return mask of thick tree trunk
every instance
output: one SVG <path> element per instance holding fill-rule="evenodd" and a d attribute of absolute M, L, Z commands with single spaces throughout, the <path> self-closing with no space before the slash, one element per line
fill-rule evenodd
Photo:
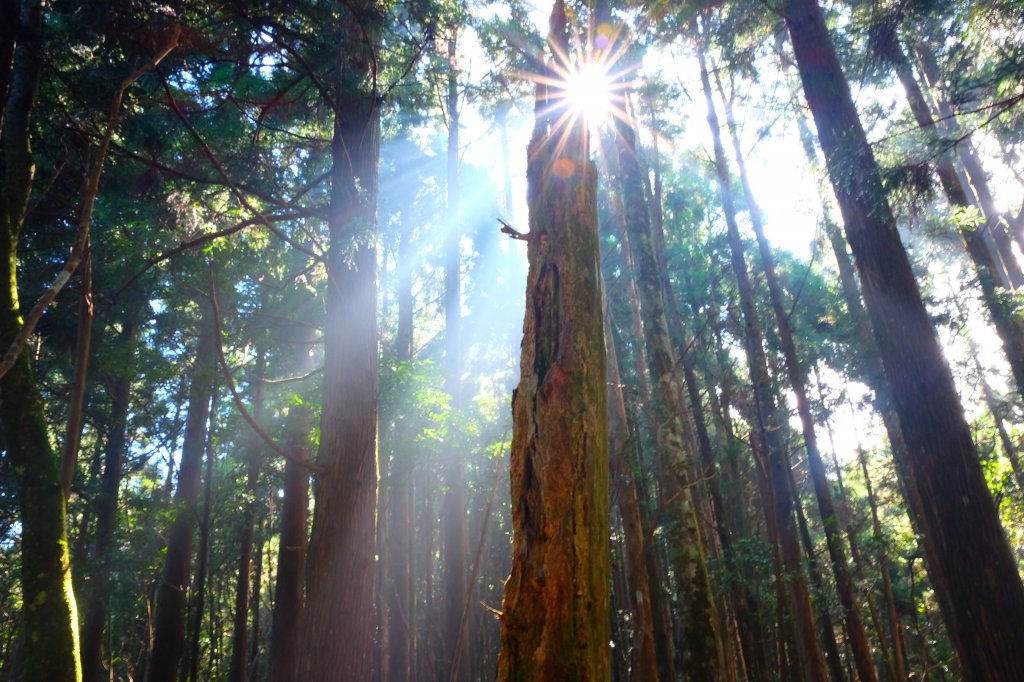
<path fill-rule="evenodd" d="M 816 0 L 786 0 L 784 12 L 809 107 L 812 111 L 861 279 L 863 293 L 908 448 L 910 469 L 924 506 L 920 520 L 930 574 L 948 589 L 936 591 L 954 641 L 965 680 L 999 680 L 1024 679 L 1024 631 L 1017 626 L 1024 618 L 1024 587 L 985 480 L 952 378 L 923 303 L 883 189 L 878 168 L 866 138 Z"/>
<path fill-rule="evenodd" d="M 375 68 L 378 37 L 383 19 L 381 6 L 373 0 L 348 4 L 343 12 L 341 37 L 346 48 L 341 51 L 332 148 L 332 178 L 329 228 L 331 245 L 327 261 L 329 277 L 325 336 L 324 393 L 317 464 L 324 470 L 316 479 L 314 516 L 308 554 L 305 607 L 303 612 L 299 677 L 318 680 L 370 679 L 373 661 L 375 544 L 377 485 L 377 396 L 378 392 L 376 210 L 380 115 Z"/>
<path fill-rule="evenodd" d="M 40 395 L 27 357 L 24 353 L 0 381 L 0 415 L 12 471 L 18 472 L 18 498 L 21 527 L 21 574 L 27 679 L 62 681 L 80 679 L 77 615 L 67 545 L 65 501 L 59 474 L 59 459 L 51 447 Z M 2 139 L 4 168 L 0 190 L 0 237 L 4 252 L 0 257 L 0 271 L 3 293 L 0 303 L 0 347 L 8 348 L 22 329 L 17 279 L 17 249 L 35 170 L 30 141 L 32 114 L 44 59 L 41 51 L 43 3 L 33 0 L 23 1 L 3 117 Z"/>
<path fill-rule="evenodd" d="M 522 347 L 521 381 L 513 396 L 513 442 L 511 456 L 513 531 L 512 570 L 506 586 L 502 617 L 502 644 L 498 665 L 498 680 L 604 680 L 610 677 L 609 635 L 608 478 L 605 367 L 596 211 L 596 172 L 590 160 L 587 130 L 582 121 L 568 126 L 551 106 L 559 101 L 556 85 L 537 83 L 534 134 L 528 149 L 530 227 L 528 253 L 527 309 Z M 569 43 L 564 3 L 557 0 L 551 18 L 551 43 L 566 55 Z"/>
<path fill-rule="evenodd" d="M 189 402 L 174 501 L 174 509 L 168 536 L 166 555 L 156 597 L 153 643 L 146 671 L 146 682 L 173 682 L 185 649 L 185 618 L 194 529 L 199 513 L 199 501 L 202 465 L 214 378 L 216 346 L 212 306 L 207 300 L 201 303 L 202 315 L 189 393 Z"/>
<path fill-rule="evenodd" d="M 807 682 L 820 682 L 826 676 L 815 634 L 814 619 L 806 583 L 801 567 L 802 561 L 793 519 L 793 503 L 788 484 L 788 463 L 780 432 L 784 423 L 778 412 L 762 341 L 762 335 L 744 255 L 744 248 L 736 220 L 736 212 L 729 184 L 729 174 L 724 148 L 721 142 L 719 121 L 715 111 L 710 82 L 702 51 L 698 50 L 702 83 L 708 111 L 707 117 L 713 140 L 716 172 L 727 225 L 732 267 L 737 282 L 744 325 L 744 339 L 748 368 L 753 386 L 756 420 L 751 427 L 758 429 L 764 445 L 768 474 L 775 506 L 775 516 L 784 565 L 788 574 L 785 580 L 793 607 L 797 633 L 797 649 L 804 678 Z"/>

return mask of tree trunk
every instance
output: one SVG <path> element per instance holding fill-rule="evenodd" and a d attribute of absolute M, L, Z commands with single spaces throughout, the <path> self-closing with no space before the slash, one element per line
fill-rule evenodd
<path fill-rule="evenodd" d="M 390 645 L 387 652 L 390 680 L 401 682 L 415 681 L 414 578 L 412 567 L 413 553 L 414 457 L 412 452 L 402 452 L 401 448 L 411 449 L 415 433 L 411 433 L 405 419 L 396 424 L 396 441 L 398 445 L 391 472 L 392 488 L 389 518 L 389 576 L 390 584 L 386 586 L 390 624 Z M 399 363 L 409 363 L 413 356 L 413 324 L 414 320 L 413 273 L 413 248 L 411 231 L 407 225 L 400 236 L 398 259 L 398 319 L 396 345 L 396 357 Z"/>
<path fill-rule="evenodd" d="M 528 249 L 527 313 L 524 323 L 520 383 L 513 396 L 513 438 L 511 464 L 513 530 L 512 569 L 505 591 L 497 680 L 604 680 L 610 678 L 609 631 L 608 480 L 605 367 L 596 211 L 596 172 L 590 160 L 587 129 L 582 122 L 567 124 L 551 106 L 558 101 L 558 86 L 537 83 L 534 132 L 528 151 L 530 226 Z M 557 0 L 551 16 L 551 44 L 565 56 L 569 44 L 564 3 Z"/>
<path fill-rule="evenodd" d="M 201 654 L 200 640 L 207 586 L 210 548 L 212 486 L 214 454 L 214 419 L 216 415 L 216 389 L 211 397 L 210 414 L 211 412 L 210 426 L 207 433 L 206 456 L 202 519 L 200 527 L 200 543 L 196 565 L 195 585 L 191 597 L 188 631 L 191 635 L 190 644 L 179 679 L 183 681 L 196 682 L 199 678 L 199 670 Z M 210 659 L 211 665 L 215 657 L 211 653 Z"/>
<path fill-rule="evenodd" d="M 798 355 L 789 312 L 783 298 L 782 288 L 775 268 L 774 255 L 765 235 L 762 215 L 749 181 L 730 99 L 726 98 L 719 80 L 719 91 L 725 105 L 726 116 L 732 139 L 734 153 L 752 225 L 758 246 L 790 384 L 795 396 L 813 486 L 823 527 L 839 600 L 844 613 L 846 633 L 859 678 L 862 682 L 878 682 L 870 646 L 856 600 L 842 537 L 841 526 L 832 497 L 831 484 L 828 480 L 818 444 L 807 387 L 807 373 Z"/>
<path fill-rule="evenodd" d="M 930 573 L 948 589 L 936 591 L 958 653 L 965 680 L 998 680 L 1024 679 L 1024 630 L 1016 626 L 1024 619 L 1024 587 L 985 480 L 952 378 L 923 303 L 883 189 L 878 168 L 866 138 L 816 0 L 786 0 L 784 12 L 809 107 L 812 111 L 861 279 L 863 292 L 910 456 L 909 463 L 920 498 L 925 501 L 920 520 Z"/>
<path fill-rule="evenodd" d="M 65 430 L 65 438 L 61 454 L 60 475 L 65 498 L 69 497 L 80 449 L 83 425 L 82 420 L 89 365 L 93 317 L 92 278 L 92 256 L 90 243 L 86 241 L 80 268 L 81 290 L 79 305 L 74 372 L 71 388 L 69 415 Z"/>
<path fill-rule="evenodd" d="M 374 0 L 349 3 L 343 12 L 341 35 L 343 42 L 335 102 L 329 228 L 331 245 L 327 261 L 329 277 L 325 334 L 324 393 L 317 464 L 324 470 L 314 481 L 315 510 L 308 553 L 305 608 L 303 612 L 299 677 L 318 680 L 369 679 L 372 673 L 374 620 L 374 561 L 377 487 L 378 483 L 376 458 L 378 371 L 376 210 L 380 115 L 375 67 L 378 36 L 383 22 L 382 7 Z"/>
<path fill-rule="evenodd" d="M 62 681 L 81 679 L 77 616 L 67 544 L 65 501 L 59 473 L 59 458 L 51 447 L 41 399 L 27 356 L 24 352 L 0 382 L 0 414 L 11 471 L 18 472 L 18 495 L 21 527 L 21 579 L 27 679 Z M 0 192 L 0 228 L 4 252 L 0 258 L 3 296 L 0 302 L 0 347 L 8 348 L 22 329 L 17 279 L 17 250 L 35 170 L 31 146 L 32 114 L 44 59 L 41 53 L 43 2 L 25 0 L 22 5 L 3 118 L 2 142 L 4 167 Z"/>
<path fill-rule="evenodd" d="M 243 517 L 240 542 L 232 639 L 232 655 L 228 678 L 230 682 L 245 682 L 248 662 L 248 618 L 250 603 L 250 577 L 256 517 L 257 490 L 262 458 L 262 444 L 254 436 L 248 446 L 245 508 Z M 256 352 L 256 368 L 251 382 L 253 386 L 251 415 L 258 422 L 262 419 L 265 388 L 264 378 L 265 370 L 265 351 L 259 346 Z"/>
<path fill-rule="evenodd" d="M 447 88 L 448 134 L 447 165 L 447 210 L 449 223 L 445 243 L 445 383 L 454 409 L 458 410 L 462 404 L 461 377 L 463 364 L 461 354 L 461 312 L 462 304 L 460 276 L 461 256 L 461 225 L 459 167 L 459 104 L 457 50 L 458 24 L 448 26 L 451 33 L 447 42 L 448 71 Z M 446 676 L 452 662 L 457 655 L 454 649 L 458 636 L 467 594 L 466 572 L 468 536 L 466 510 L 463 451 L 453 446 L 445 457 L 445 490 L 442 503 L 442 541 L 445 595 L 443 620 L 444 640 L 443 655 L 439 661 L 439 675 Z M 457 656 L 460 662 L 453 682 L 469 682 L 471 660 L 470 656 Z"/>
<path fill-rule="evenodd" d="M 981 229 L 962 226 L 959 230 L 966 250 L 972 261 L 982 293 L 982 298 L 997 330 L 1019 391 L 1024 395 L 1024 326 L 1014 314 L 1014 303 L 997 286 L 999 278 L 1006 279 L 1006 266 L 998 261 L 999 249 L 990 250 L 985 241 L 985 232 L 998 224 L 999 217 L 995 217 Z M 938 142 L 936 126 L 923 93 L 916 79 L 911 65 L 893 29 L 888 27 L 882 35 L 885 40 L 886 53 L 906 93 L 911 111 L 917 123 L 932 143 Z M 944 193 L 951 208 L 967 209 L 971 204 L 954 167 L 950 153 L 946 152 L 938 156 L 935 166 Z M 1014 265 L 1016 261 L 1007 261 Z"/>
<path fill-rule="evenodd" d="M 194 529 L 199 513 L 199 499 L 203 455 L 205 448 L 215 368 L 216 343 L 211 302 L 201 302 L 202 316 L 189 393 L 189 404 L 175 494 L 173 515 L 169 530 L 165 560 L 156 598 L 153 644 L 147 667 L 146 682 L 173 682 L 185 648 L 185 618 Z"/>
<path fill-rule="evenodd" d="M 111 403 L 111 413 L 104 450 L 104 465 L 96 509 L 96 524 L 91 556 L 96 567 L 89 579 L 88 595 L 82 630 L 82 651 L 83 679 L 89 682 L 98 681 L 102 666 L 103 633 L 106 625 L 111 587 L 109 561 L 114 542 L 114 534 L 117 524 L 119 490 L 122 477 L 123 463 L 127 448 L 127 430 L 129 410 L 131 402 L 131 384 L 134 372 L 134 347 L 138 332 L 138 324 L 131 318 L 125 322 L 119 339 L 130 351 L 133 366 L 123 369 L 121 374 L 110 378 L 106 384 Z"/>
<path fill-rule="evenodd" d="M 625 118 L 615 117 L 619 172 L 630 248 L 634 259 L 649 369 L 652 378 L 657 384 L 653 390 L 654 433 L 658 456 L 662 463 L 663 505 L 672 510 L 668 530 L 671 540 L 684 633 L 685 648 L 682 653 L 683 676 L 707 680 L 719 679 L 722 675 L 723 653 L 714 600 L 705 562 L 703 542 L 695 509 L 691 483 L 691 471 L 697 469 L 685 447 L 683 420 L 687 415 L 676 373 L 676 355 L 670 337 L 664 292 L 663 273 L 656 253 L 637 152 L 633 127 Z"/>
<path fill-rule="evenodd" d="M 630 679 L 636 682 L 655 682 L 658 678 L 651 599 L 646 564 L 645 535 L 641 516 L 634 471 L 640 471 L 635 458 L 635 444 L 629 427 L 618 364 L 619 343 L 616 335 L 610 332 L 610 318 L 605 314 L 605 332 L 607 351 L 609 417 L 608 422 L 610 471 L 622 521 L 625 546 L 623 560 L 626 564 L 626 579 L 628 590 L 628 601 L 632 614 L 631 624 L 633 632 Z"/>
<path fill-rule="evenodd" d="M 719 120 L 715 111 L 710 82 L 702 51 L 698 50 L 702 83 L 708 111 L 707 117 L 713 140 L 716 172 L 727 226 L 732 268 L 737 281 L 744 326 L 744 342 L 750 376 L 753 385 L 756 421 L 751 426 L 760 432 L 767 460 L 766 465 L 775 507 L 775 517 L 785 570 L 788 574 L 785 580 L 793 607 L 797 633 L 797 650 L 804 679 L 808 682 L 824 680 L 826 676 L 815 634 L 814 619 L 806 583 L 801 567 L 802 560 L 793 520 L 793 504 L 788 485 L 788 463 L 780 432 L 784 424 L 778 413 L 762 341 L 762 335 L 744 255 L 744 249 L 736 220 L 736 212 L 729 184 L 729 174 L 724 148 L 721 141 Z"/>
<path fill-rule="evenodd" d="M 285 479 L 282 503 L 277 575 L 271 628 L 269 674 L 270 682 L 291 682 L 298 679 L 299 630 L 303 605 L 303 579 L 306 561 L 309 484 L 308 471 L 290 460 L 285 463 Z M 308 455 L 312 416 L 306 407 L 294 406 L 289 409 L 287 428 L 290 450 L 305 459 Z"/>

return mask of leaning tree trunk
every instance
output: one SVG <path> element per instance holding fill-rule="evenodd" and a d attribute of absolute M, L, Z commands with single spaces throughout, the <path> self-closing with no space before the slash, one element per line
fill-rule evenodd
<path fill-rule="evenodd" d="M 201 471 L 214 378 L 216 346 L 212 306 L 208 301 L 201 304 L 203 312 L 189 392 L 189 402 L 171 524 L 168 534 L 166 555 L 156 598 L 153 643 L 146 671 L 146 682 L 173 682 L 185 648 L 185 614 L 189 583 L 194 528 L 199 514 L 199 497 L 201 482 Z"/>
<path fill-rule="evenodd" d="M 327 315 L 325 331 L 324 392 L 317 463 L 321 469 L 314 486 L 314 516 L 308 554 L 305 607 L 303 611 L 299 678 L 315 680 L 370 679 L 373 659 L 375 543 L 377 487 L 377 396 L 378 392 L 376 210 L 380 115 L 375 66 L 383 9 L 375 0 L 347 3 L 342 20 L 340 60 L 334 112 L 329 233 Z"/>
<path fill-rule="evenodd" d="M 965 680 L 1024 680 L 1024 630 L 1018 626 L 1024 617 L 1024 587 L 986 483 L 957 392 L 919 291 L 883 189 L 880 174 L 816 0 L 786 0 L 784 12 L 808 104 L 812 112 L 861 280 L 863 293 L 908 448 L 910 469 L 923 506 L 920 521 L 930 574 L 947 587 L 936 594 L 956 647 Z"/>
<path fill-rule="evenodd" d="M 596 214 L 596 171 L 590 160 L 586 123 L 559 121 L 559 88 L 546 80 L 537 84 L 534 133 L 528 149 L 529 211 L 527 304 L 521 362 L 521 381 L 513 396 L 513 438 L 511 464 L 513 529 L 512 570 L 505 587 L 498 680 L 604 680 L 610 678 L 609 629 L 608 463 L 607 458 L 605 360 L 599 268 L 599 245 Z M 566 56 L 569 44 L 564 2 L 557 0 L 552 13 L 550 41 L 556 53 Z M 554 64 L 547 73 L 554 78 Z"/>
<path fill-rule="evenodd" d="M 999 257 L 999 248 L 990 249 L 984 238 L 986 232 L 1001 226 L 997 215 L 981 229 L 966 226 L 959 229 L 966 250 L 974 266 L 984 301 L 1001 341 L 1019 393 L 1024 394 L 1024 325 L 1014 310 L 1015 303 L 1008 298 L 1008 291 L 997 286 L 1008 270 Z M 905 91 L 911 111 L 918 125 L 931 143 L 939 143 L 936 125 L 923 92 L 918 84 L 911 65 L 892 27 L 884 26 L 880 31 L 883 48 Z M 966 209 L 971 206 L 967 193 L 954 167 L 951 152 L 939 154 L 935 162 L 935 170 L 951 209 Z M 1012 259 L 1006 263 L 1016 265 Z M 987 213 L 993 210 L 989 205 Z"/>
<path fill-rule="evenodd" d="M 51 447 L 42 402 L 27 355 L 23 353 L 0 381 L 0 416 L 12 471 L 18 472 L 18 493 L 21 527 L 21 578 L 27 679 L 63 681 L 80 679 L 77 615 L 67 546 L 65 497 L 59 480 L 59 458 Z M 27 0 L 21 6 L 20 25 L 16 36 L 3 119 L 2 140 L 4 165 L 0 190 L 0 237 L 4 252 L 0 257 L 3 296 L 0 302 L 0 348 L 7 349 L 22 329 L 17 279 L 17 251 L 35 170 L 30 141 L 33 113 L 43 62 L 41 46 L 43 2 Z"/>

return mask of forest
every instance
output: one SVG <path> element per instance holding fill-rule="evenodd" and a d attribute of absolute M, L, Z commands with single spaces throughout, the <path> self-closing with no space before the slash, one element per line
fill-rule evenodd
<path fill-rule="evenodd" d="M 365 681 L 1021 682 L 1024 666 L 1024 5 L 1018 0 L 163 0 L 0 0 L 0 429 L 0 680 L 38 682 Z"/>

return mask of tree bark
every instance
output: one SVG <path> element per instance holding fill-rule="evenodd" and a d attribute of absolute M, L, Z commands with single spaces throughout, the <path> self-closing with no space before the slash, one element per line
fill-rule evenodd
<path fill-rule="evenodd" d="M 298 679 L 299 631 L 303 606 L 303 579 L 306 563 L 309 486 L 309 472 L 297 463 L 289 460 L 285 465 L 285 481 L 283 490 L 277 576 L 274 595 L 274 606 L 271 628 L 269 674 L 270 682 L 291 682 Z M 287 429 L 289 436 L 288 447 L 303 459 L 308 457 L 309 445 L 308 440 L 313 418 L 307 407 L 294 406 L 289 409 Z"/>
<path fill-rule="evenodd" d="M 610 678 L 609 631 L 608 465 L 607 456 L 605 357 L 600 288 L 599 245 L 596 215 L 596 172 L 590 160 L 587 130 L 583 122 L 559 123 L 558 86 L 539 81 L 536 91 L 534 134 L 528 149 L 528 192 L 530 212 L 528 247 L 527 313 L 524 323 L 520 383 L 513 396 L 513 439 L 511 462 L 513 531 L 512 570 L 505 589 L 497 680 L 604 680 Z M 566 56 L 569 42 L 564 3 L 557 0 L 552 12 L 550 41 L 555 52 Z"/>
<path fill-rule="evenodd" d="M 199 334 L 189 392 L 189 403 L 173 505 L 173 516 L 167 536 L 167 549 L 156 598 L 153 642 L 146 673 L 146 682 L 173 682 L 185 649 L 185 619 L 194 529 L 199 514 L 199 498 L 202 466 L 215 370 L 216 345 L 212 305 L 203 300 Z"/>
<path fill-rule="evenodd" d="M 685 648 L 682 653 L 683 675 L 697 679 L 712 680 L 721 678 L 723 667 L 723 650 L 714 601 L 704 555 L 704 542 L 698 524 L 691 484 L 691 471 L 697 470 L 685 446 L 683 421 L 687 416 L 677 376 L 677 357 L 670 338 L 662 270 L 656 252 L 632 124 L 624 116 L 615 118 L 616 142 L 620 178 L 630 250 L 634 260 L 649 370 L 655 387 L 653 391 L 654 435 L 659 459 L 662 464 L 663 504 L 673 511 L 668 529 L 671 540 L 684 633 Z"/>
<path fill-rule="evenodd" d="M 248 619 L 250 603 L 250 578 L 256 517 L 257 490 L 261 466 L 262 452 L 261 443 L 254 437 L 247 447 L 246 469 L 245 508 L 243 515 L 239 552 L 234 617 L 232 635 L 232 653 L 228 679 L 232 682 L 243 682 L 246 678 L 248 659 Z M 264 395 L 265 353 L 262 347 L 258 347 L 256 354 L 256 365 L 252 381 L 252 417 L 258 422 L 262 419 Z"/>
<path fill-rule="evenodd" d="M 880 175 L 816 0 L 786 0 L 784 12 L 808 104 L 812 112 L 861 280 L 862 290 L 909 452 L 909 465 L 923 505 L 920 521 L 930 574 L 948 588 L 936 591 L 967 681 L 1024 679 L 1024 630 L 1016 626 L 1024 619 L 1024 587 L 985 480 L 952 378 L 923 303 L 882 187 Z"/>
<path fill-rule="evenodd" d="M 783 299 L 782 287 L 775 269 L 774 254 L 765 234 L 762 215 L 748 177 L 730 98 L 726 98 L 719 81 L 719 90 L 725 106 L 727 123 L 730 130 L 735 158 L 758 247 L 790 385 L 794 393 L 808 460 L 808 465 L 823 527 L 839 600 L 844 614 L 846 632 L 859 678 L 862 682 L 878 682 L 870 645 L 857 604 L 842 537 L 841 526 L 819 448 L 807 387 L 807 373 L 798 355 L 789 311 Z"/>
<path fill-rule="evenodd" d="M 117 523 L 119 490 L 122 477 L 122 470 L 127 448 L 127 429 L 131 395 L 130 389 L 134 371 L 134 346 L 138 332 L 138 324 L 131 318 L 125 322 L 119 340 L 129 348 L 133 358 L 132 366 L 107 381 L 106 386 L 111 402 L 111 413 L 104 450 L 104 465 L 99 496 L 96 505 L 96 524 L 92 547 L 91 558 L 96 567 L 89 580 L 88 595 L 82 629 L 82 651 L 83 679 L 92 682 L 98 679 L 102 668 L 102 653 L 103 635 L 107 620 L 108 602 L 111 592 L 109 560 L 114 543 L 114 533 Z"/>
<path fill-rule="evenodd" d="M 378 475 L 376 462 L 378 369 L 376 210 L 380 117 L 375 64 L 384 9 L 374 0 L 349 3 L 342 13 L 341 39 L 345 47 L 341 52 L 334 112 L 329 230 L 327 317 L 325 332 L 324 390 L 317 464 L 324 470 L 314 481 L 314 518 L 308 553 L 305 607 L 303 611 L 299 678 L 320 680 L 369 679 L 372 673 L 374 618 L 374 558 Z"/>
<path fill-rule="evenodd" d="M 27 357 L 23 354 L 0 381 L 0 415 L 12 471 L 18 472 L 18 499 L 21 527 L 21 579 L 27 679 L 62 681 L 81 679 L 77 614 L 68 552 L 65 502 L 59 474 L 59 459 L 51 447 L 40 395 Z M 42 50 L 43 2 L 26 0 L 22 4 L 3 116 L 2 142 L 4 167 L 0 192 L 0 235 L 3 247 L 0 262 L 3 294 L 0 300 L 0 347 L 8 348 L 22 331 L 17 275 L 17 251 L 35 171 L 31 145 L 32 116 L 44 61 Z"/>
<path fill-rule="evenodd" d="M 635 444 L 629 427 L 618 364 L 619 344 L 616 335 L 610 332 L 610 318 L 605 314 L 605 332 L 607 352 L 609 416 L 608 421 L 610 473 L 622 520 L 625 546 L 623 560 L 626 565 L 626 579 L 628 590 L 628 601 L 632 614 L 633 635 L 630 678 L 636 682 L 655 682 L 658 678 L 651 599 L 646 564 L 645 536 L 640 509 L 634 472 L 640 470 L 635 455 Z"/>
<path fill-rule="evenodd" d="M 788 486 L 788 463 L 781 434 L 784 423 L 778 413 L 762 340 L 761 328 L 754 301 L 753 292 L 745 260 L 744 248 L 736 220 L 734 201 L 729 184 L 729 173 L 724 148 L 721 141 L 719 121 L 714 106 L 709 76 L 702 51 L 698 50 L 701 80 L 707 105 L 707 118 L 713 141 L 716 173 L 726 221 L 733 273 L 737 281 L 744 326 L 744 342 L 748 367 L 753 388 L 756 420 L 750 428 L 759 430 L 766 457 L 766 466 L 773 496 L 778 534 L 785 569 L 789 596 L 792 602 L 797 634 L 796 644 L 802 672 L 806 682 L 821 682 L 826 676 L 816 637 L 813 614 L 806 582 L 801 569 L 802 560 L 793 519 L 794 504 Z"/>

